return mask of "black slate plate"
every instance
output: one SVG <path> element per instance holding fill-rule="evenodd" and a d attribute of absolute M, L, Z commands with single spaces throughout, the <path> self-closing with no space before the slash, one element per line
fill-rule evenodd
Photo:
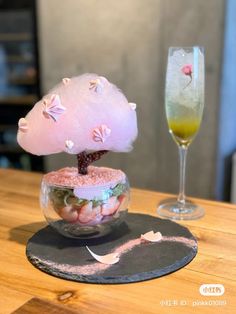
<path fill-rule="evenodd" d="M 172 221 L 148 215 L 128 213 L 126 218 L 126 222 L 111 234 L 102 238 L 86 240 L 80 240 L 63 237 L 55 231 L 49 226 L 40 230 L 29 239 L 26 250 L 26 254 L 30 262 L 42 271 L 61 278 L 82 282 L 97 283 L 126 283 L 146 280 L 162 276 L 175 271 L 183 267 L 191 261 L 197 253 L 197 242 L 188 229 Z M 93 259 L 93 258 L 84 246 L 88 245 L 91 250 L 100 255 L 107 254 L 117 249 L 121 251 L 120 260 L 117 264 L 109 265 L 102 264 Z M 139 242 L 140 235 L 151 230 L 155 232 L 160 231 L 163 236 L 163 240 L 155 243 Z M 128 246 L 130 250 L 125 249 L 123 245 Z"/>

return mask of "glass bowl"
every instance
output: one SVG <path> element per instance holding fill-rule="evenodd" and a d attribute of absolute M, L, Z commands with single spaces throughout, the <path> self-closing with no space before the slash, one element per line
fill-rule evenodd
<path fill-rule="evenodd" d="M 41 188 L 40 202 L 45 218 L 50 225 L 61 234 L 67 237 L 78 238 L 93 238 L 103 236 L 110 232 L 115 228 L 123 221 L 128 210 L 128 206 L 130 198 L 130 190 L 128 180 L 125 174 L 119 170 L 109 168 L 93 167 L 93 169 L 106 169 L 106 171 L 119 171 L 122 176 L 118 176 L 118 180 L 112 180 L 105 183 L 101 180 L 104 184 L 86 185 L 90 180 L 89 176 L 84 179 L 83 184 L 77 185 L 62 185 L 63 180 L 50 180 L 50 174 L 55 177 L 54 172 L 45 175 L 42 181 Z M 72 176 L 76 175 L 73 167 L 71 173 L 68 167 L 63 169 L 67 169 L 67 180 L 70 175 Z M 63 177 L 64 173 L 60 169 L 56 177 L 60 177 L 60 170 Z"/>

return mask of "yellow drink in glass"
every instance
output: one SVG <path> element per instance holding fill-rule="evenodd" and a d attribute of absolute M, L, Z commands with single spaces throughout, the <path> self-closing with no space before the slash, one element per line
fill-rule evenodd
<path fill-rule="evenodd" d="M 198 131 L 201 123 L 202 110 L 200 110 L 203 106 L 195 106 L 195 109 L 189 108 L 180 105 L 178 106 L 173 106 L 173 108 L 169 110 L 167 105 L 167 118 L 169 130 L 173 138 L 177 143 L 178 145 L 182 145 L 187 146 L 191 143 Z"/>

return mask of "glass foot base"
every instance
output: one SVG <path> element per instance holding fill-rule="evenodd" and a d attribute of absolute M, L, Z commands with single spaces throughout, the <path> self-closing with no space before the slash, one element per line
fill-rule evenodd
<path fill-rule="evenodd" d="M 160 205 L 157 210 L 158 215 L 162 217 L 174 220 L 193 220 L 198 219 L 204 216 L 205 212 L 205 210 L 201 207 L 195 204 L 190 202 L 186 202 L 184 206 L 180 204 L 175 200 L 168 202 L 167 202 Z"/>

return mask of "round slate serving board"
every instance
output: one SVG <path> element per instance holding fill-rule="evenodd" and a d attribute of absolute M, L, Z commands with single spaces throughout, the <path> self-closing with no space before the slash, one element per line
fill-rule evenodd
<path fill-rule="evenodd" d="M 58 277 L 74 281 L 94 283 L 126 283 L 146 280 L 162 276 L 178 270 L 187 264 L 194 258 L 197 253 L 197 242 L 188 229 L 172 221 L 148 215 L 128 213 L 125 222 L 112 233 L 102 238 L 85 240 L 66 238 L 56 232 L 49 226 L 40 230 L 30 238 L 27 244 L 26 253 L 29 260 L 34 266 L 45 272 Z M 102 264 L 96 261 L 85 248 L 86 244 L 95 254 L 104 255 L 115 251 L 119 253 L 120 259 L 118 263 L 113 265 Z M 163 237 L 160 242 L 153 243 L 140 240 L 140 235 L 152 230 L 161 232 Z"/>

